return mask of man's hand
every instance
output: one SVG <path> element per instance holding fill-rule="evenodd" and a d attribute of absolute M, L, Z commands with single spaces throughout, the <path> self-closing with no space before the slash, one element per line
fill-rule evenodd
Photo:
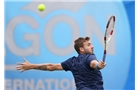
<path fill-rule="evenodd" d="M 22 72 L 26 70 L 29 70 L 30 68 L 30 64 L 24 57 L 24 63 L 18 62 L 17 64 L 19 65 L 15 67 L 17 68 L 15 69 L 20 70 L 20 72 Z"/>
<path fill-rule="evenodd" d="M 106 63 L 101 60 L 98 64 L 98 68 L 103 69 L 106 65 Z"/>

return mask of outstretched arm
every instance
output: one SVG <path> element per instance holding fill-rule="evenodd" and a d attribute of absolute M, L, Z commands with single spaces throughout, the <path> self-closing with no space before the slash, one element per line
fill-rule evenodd
<path fill-rule="evenodd" d="M 26 70 L 34 69 L 39 70 L 45 70 L 49 71 L 58 70 L 63 70 L 62 66 L 60 65 L 62 64 L 53 64 L 49 63 L 45 64 L 33 64 L 29 63 L 24 57 L 24 63 L 18 63 L 17 62 L 18 66 L 16 66 L 16 69 L 21 71 L 19 72 L 22 72 Z"/>

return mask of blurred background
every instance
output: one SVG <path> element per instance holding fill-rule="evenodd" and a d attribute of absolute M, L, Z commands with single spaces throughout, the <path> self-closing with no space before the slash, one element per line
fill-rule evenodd
<path fill-rule="evenodd" d="M 121 0 L 85 0 L 80 1 L 78 0 L 71 1 L 57 0 L 50 0 L 46 1 L 42 0 L 4 0 L 4 48 L 4 77 L 4 86 L 5 90 L 75 90 L 75 86 L 73 77 L 71 72 L 59 71 L 52 71 L 54 72 L 46 71 L 32 70 L 21 73 L 15 69 L 17 62 L 23 62 L 23 58 L 25 58 L 31 63 L 39 64 L 42 63 L 60 63 L 66 60 L 70 57 L 78 55 L 74 49 L 73 44 L 75 39 L 79 37 L 84 37 L 89 36 L 94 46 L 94 52 L 96 55 L 98 60 L 101 60 L 103 55 L 103 47 L 104 43 L 103 38 L 106 26 L 108 20 L 111 15 L 116 15 L 115 31 L 109 45 L 106 60 L 107 66 L 101 71 L 103 76 L 104 82 L 104 86 L 105 90 L 135 90 L 135 1 L 129 0 L 125 1 Z M 45 4 L 45 11 L 39 11 L 38 9 L 39 4 Z"/>

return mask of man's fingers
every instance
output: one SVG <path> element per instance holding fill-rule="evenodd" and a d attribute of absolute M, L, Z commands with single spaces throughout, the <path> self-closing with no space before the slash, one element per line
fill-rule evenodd
<path fill-rule="evenodd" d="M 23 59 L 24 59 L 24 62 L 28 61 L 24 58 Z"/>
<path fill-rule="evenodd" d="M 30 63 L 25 59 L 24 57 L 24 62 Z"/>
<path fill-rule="evenodd" d="M 106 65 L 106 63 L 101 60 L 100 60 L 98 65 L 99 65 L 100 68 L 104 68 Z"/>
<path fill-rule="evenodd" d="M 22 66 L 16 66 L 17 71 L 18 70 L 21 70 L 22 68 Z"/>
<path fill-rule="evenodd" d="M 19 70 L 21 69 L 16 67 L 17 70 Z"/>
<path fill-rule="evenodd" d="M 24 63 L 18 62 L 16 63 L 19 65 L 24 65 Z"/>
<path fill-rule="evenodd" d="M 15 68 L 20 71 L 21 74 L 24 70 L 22 67 L 23 66 L 18 66 Z"/>
<path fill-rule="evenodd" d="M 101 60 L 101 62 L 100 60 L 101 65 L 106 65 L 106 63 Z"/>
<path fill-rule="evenodd" d="M 23 69 L 19 72 L 21 73 L 25 70 Z"/>
<path fill-rule="evenodd" d="M 101 63 L 104 64 L 105 62 L 104 63 L 101 59 Z"/>

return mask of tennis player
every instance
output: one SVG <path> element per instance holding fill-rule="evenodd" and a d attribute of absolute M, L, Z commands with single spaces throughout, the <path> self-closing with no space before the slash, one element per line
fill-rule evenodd
<path fill-rule="evenodd" d="M 22 72 L 26 70 L 36 69 L 37 70 L 44 70 L 49 71 L 60 70 L 71 71 L 74 77 L 75 82 L 76 86 L 76 90 L 104 90 L 103 84 L 103 80 L 102 75 L 100 70 L 104 68 L 106 65 L 106 63 L 102 61 L 103 60 L 98 61 L 94 53 L 94 48 L 91 42 L 89 37 L 84 37 L 86 38 L 80 37 L 78 39 L 73 42 L 75 42 L 74 47 L 78 54 L 78 57 L 74 56 L 58 64 L 40 64 L 33 64 L 29 62 L 25 59 L 24 58 L 24 63 L 18 63 L 18 66 L 16 66 L 17 70 L 21 70 L 19 71 Z"/>

